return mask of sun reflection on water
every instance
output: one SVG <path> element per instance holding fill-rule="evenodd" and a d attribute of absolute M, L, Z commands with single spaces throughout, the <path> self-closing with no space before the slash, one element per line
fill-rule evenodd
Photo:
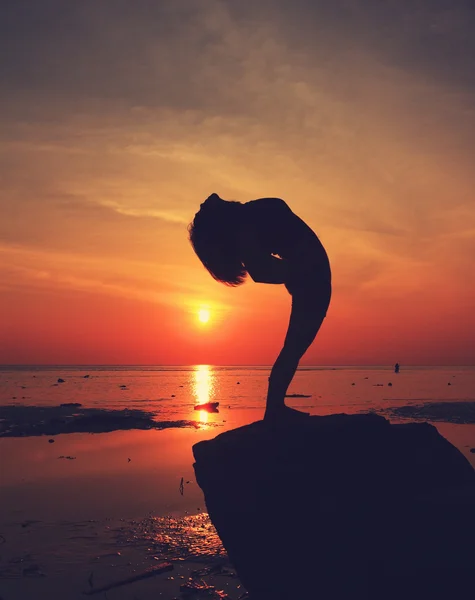
<path fill-rule="evenodd" d="M 193 382 L 192 387 L 196 405 L 206 404 L 214 399 L 215 391 L 215 375 L 211 366 L 209 365 L 197 365 L 194 367 L 193 378 Z M 208 424 L 210 416 L 208 412 L 203 410 L 204 411 L 198 411 L 199 421 L 202 424 Z"/>

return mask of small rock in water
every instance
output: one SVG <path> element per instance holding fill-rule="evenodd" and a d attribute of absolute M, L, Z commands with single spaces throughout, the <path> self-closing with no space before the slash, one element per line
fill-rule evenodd
<path fill-rule="evenodd" d="M 88 374 L 83 376 L 85 377 L 83 378 L 88 378 L 91 376 Z"/>
<path fill-rule="evenodd" d="M 390 382 L 389 381 L 388 386 L 392 386 L 392 383 Z"/>
<path fill-rule="evenodd" d="M 447 385 L 450 386 L 451 384 L 449 381 Z"/>
<path fill-rule="evenodd" d="M 57 383 L 64 383 L 65 381 L 64 379 L 60 378 L 58 378 Z"/>
<path fill-rule="evenodd" d="M 48 442 L 49 443 L 51 444 L 55 442 L 55 440 L 53 439 L 49 439 Z"/>

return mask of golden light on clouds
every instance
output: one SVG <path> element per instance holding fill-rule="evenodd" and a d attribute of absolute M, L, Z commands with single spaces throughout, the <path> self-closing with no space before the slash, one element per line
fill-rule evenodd
<path fill-rule="evenodd" d="M 2 112 L 0 118 L 0 309 L 0 363 L 51 363 L 272 364 L 281 346 L 291 301 L 283 287 L 249 283 L 232 290 L 213 281 L 190 248 L 186 227 L 205 198 L 215 190 L 221 197 L 245 202 L 263 196 L 279 196 L 317 232 L 328 252 L 332 266 L 334 293 L 325 326 L 303 363 L 352 364 L 396 360 L 421 364 L 471 364 L 474 360 L 475 283 L 470 274 L 475 258 L 474 152 L 475 111 L 473 11 L 423 0 L 412 10 L 406 2 L 365 3 L 336 0 L 331 10 L 309 0 L 255 2 L 165 0 L 142 7 L 137 3 L 73 3 L 64 24 L 59 0 L 32 4 L 28 12 L 12 3 L 0 42 Z M 438 347 L 427 341 L 432 335 L 441 341 Z M 438 307 L 434 316 L 426 307 Z"/>

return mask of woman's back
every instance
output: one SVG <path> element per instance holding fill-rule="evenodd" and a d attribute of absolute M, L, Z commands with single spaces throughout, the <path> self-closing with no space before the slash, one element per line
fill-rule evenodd
<path fill-rule="evenodd" d="M 313 283 L 317 280 L 331 283 L 331 271 L 327 254 L 319 239 L 312 229 L 290 209 L 284 201 L 278 198 L 262 198 L 244 203 L 243 224 L 247 232 L 247 236 L 253 238 L 252 243 L 265 253 L 277 255 L 288 261 L 291 269 L 290 292 L 296 284 L 300 286 L 306 283 Z"/>

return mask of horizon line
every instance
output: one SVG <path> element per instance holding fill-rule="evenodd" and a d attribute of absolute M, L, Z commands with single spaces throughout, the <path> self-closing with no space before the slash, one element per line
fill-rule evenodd
<path fill-rule="evenodd" d="M 10 367 L 11 368 L 19 367 L 23 368 L 34 367 L 59 367 L 63 368 L 72 367 L 83 367 L 96 368 L 103 367 L 166 368 L 189 367 L 204 366 L 215 367 L 268 368 L 272 368 L 273 364 L 251 364 L 245 363 L 223 364 L 201 363 L 168 364 L 148 363 L 1 363 L 0 368 Z M 307 368 L 342 368 L 355 367 L 359 368 L 366 367 L 393 367 L 395 364 L 385 363 L 343 364 L 328 363 L 330 364 L 309 364 L 299 365 L 298 369 Z M 432 368 L 445 367 L 475 367 L 475 364 L 426 364 L 398 363 L 402 366 L 406 367 L 428 367 Z"/>

